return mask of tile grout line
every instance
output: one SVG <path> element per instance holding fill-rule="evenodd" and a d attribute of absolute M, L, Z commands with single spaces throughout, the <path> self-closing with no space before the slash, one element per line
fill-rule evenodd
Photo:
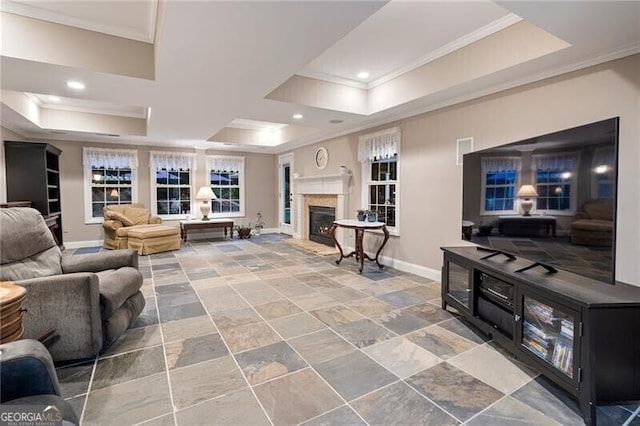
<path fill-rule="evenodd" d="M 153 296 L 155 304 L 156 312 L 160 334 L 162 346 L 163 359 L 164 359 L 167 382 L 169 390 L 169 394 L 171 406 L 172 410 L 171 411 L 173 417 L 174 425 L 178 426 L 177 425 L 176 409 L 174 400 L 172 387 L 166 350 L 164 337 L 162 328 L 162 324 L 160 316 L 160 311 L 158 301 L 158 297 L 156 289 L 155 276 L 150 256 L 148 257 L 149 264 L 152 282 Z"/>
<path fill-rule="evenodd" d="M 97 354 L 93 362 L 92 371 L 86 392 L 86 396 L 83 405 L 82 411 L 79 419 L 79 423 L 82 424 L 88 403 L 88 401 L 90 394 L 91 389 L 93 382 L 94 377 L 97 367 L 98 359 Z"/>

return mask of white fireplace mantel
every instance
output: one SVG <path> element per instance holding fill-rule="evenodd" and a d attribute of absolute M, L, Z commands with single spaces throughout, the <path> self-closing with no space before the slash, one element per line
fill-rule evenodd
<path fill-rule="evenodd" d="M 309 217 L 303 212 L 304 207 L 304 197 L 310 195 L 325 195 L 336 196 L 337 202 L 335 212 L 336 219 L 343 219 L 347 216 L 346 211 L 348 204 L 348 196 L 350 192 L 350 186 L 351 174 L 333 174 L 327 175 L 296 177 L 292 179 L 292 186 L 294 214 L 295 219 L 294 226 L 294 233 L 293 237 L 299 239 L 307 239 L 309 235 L 302 235 L 305 228 L 302 221 Z M 337 238 L 342 239 L 342 235 L 338 235 Z"/>
<path fill-rule="evenodd" d="M 351 174 L 334 174 L 330 175 L 324 175 L 292 178 L 294 194 L 315 194 L 338 195 L 349 194 L 349 185 L 351 177 Z"/>

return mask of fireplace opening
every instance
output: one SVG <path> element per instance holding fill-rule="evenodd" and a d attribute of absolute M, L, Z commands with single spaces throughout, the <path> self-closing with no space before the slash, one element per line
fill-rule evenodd
<path fill-rule="evenodd" d="M 331 207 L 313 206 L 309 206 L 309 240 L 311 240 L 334 248 L 334 242 L 329 232 L 330 229 L 335 219 L 335 208 Z"/>

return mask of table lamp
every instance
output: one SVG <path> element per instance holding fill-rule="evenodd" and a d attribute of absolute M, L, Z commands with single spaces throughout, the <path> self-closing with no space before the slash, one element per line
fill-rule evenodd
<path fill-rule="evenodd" d="M 533 200 L 531 199 L 539 196 L 535 189 L 532 185 L 522 185 L 516 195 L 517 197 L 522 198 L 521 205 L 523 212 L 523 216 L 530 216 L 530 211 L 533 205 Z"/>
<path fill-rule="evenodd" d="M 202 186 L 198 191 L 195 198 L 202 201 L 200 208 L 200 210 L 203 216 L 202 219 L 203 221 L 209 220 L 208 215 L 211 210 L 210 201 L 217 198 L 211 188 L 207 186 Z"/>

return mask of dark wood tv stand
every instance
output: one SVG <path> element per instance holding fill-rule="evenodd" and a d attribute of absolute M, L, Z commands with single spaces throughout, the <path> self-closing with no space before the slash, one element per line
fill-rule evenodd
<path fill-rule="evenodd" d="M 442 309 L 450 305 L 519 359 L 537 369 L 548 378 L 577 398 L 586 423 L 595 425 L 595 406 L 600 405 L 640 402 L 640 287 L 619 283 L 611 285 L 564 271 L 551 272 L 543 267 L 528 268 L 535 262 L 498 252 L 479 250 L 475 247 L 445 247 L 442 274 Z"/>

